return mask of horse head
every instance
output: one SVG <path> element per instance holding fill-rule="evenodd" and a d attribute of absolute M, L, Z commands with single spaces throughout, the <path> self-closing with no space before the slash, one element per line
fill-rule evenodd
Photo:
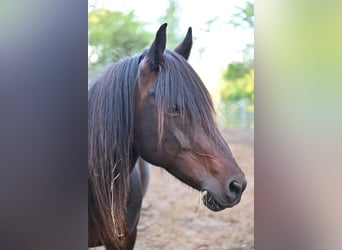
<path fill-rule="evenodd" d="M 166 23 L 160 27 L 152 44 L 148 50 L 143 53 L 139 65 L 135 89 L 134 136 L 133 148 L 135 152 L 147 161 L 163 168 L 183 182 L 200 191 L 205 191 L 202 202 L 213 211 L 219 211 L 238 204 L 246 185 L 245 176 L 235 160 L 229 147 L 220 133 L 215 123 L 213 105 L 209 93 L 199 77 L 187 61 L 192 47 L 192 31 L 190 27 L 185 38 L 174 50 L 166 50 Z"/>

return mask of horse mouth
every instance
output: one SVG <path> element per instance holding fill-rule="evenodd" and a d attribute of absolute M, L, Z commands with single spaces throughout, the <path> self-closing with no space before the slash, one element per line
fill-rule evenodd
<path fill-rule="evenodd" d="M 227 203 L 229 202 L 224 202 L 219 199 L 213 194 L 206 190 L 205 189 L 202 199 L 205 206 L 211 210 L 215 212 L 223 210 L 226 208 L 228 208 L 232 207 L 238 203 L 239 202 Z"/>

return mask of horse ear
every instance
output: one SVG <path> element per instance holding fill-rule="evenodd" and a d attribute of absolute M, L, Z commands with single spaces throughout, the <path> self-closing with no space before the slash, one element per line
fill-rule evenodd
<path fill-rule="evenodd" d="M 181 55 L 187 60 L 188 60 L 191 50 L 193 41 L 192 34 L 192 29 L 190 26 L 189 28 L 186 35 L 184 39 L 175 49 L 176 52 Z"/>
<path fill-rule="evenodd" d="M 164 61 L 164 57 L 163 56 L 166 46 L 166 31 L 167 23 L 164 23 L 164 24 L 160 26 L 159 30 L 157 31 L 155 39 L 152 44 L 147 53 L 146 59 L 147 57 L 149 64 L 150 62 L 150 67 L 151 71 L 155 71 L 154 70 L 158 71 L 160 65 L 162 65 Z"/>

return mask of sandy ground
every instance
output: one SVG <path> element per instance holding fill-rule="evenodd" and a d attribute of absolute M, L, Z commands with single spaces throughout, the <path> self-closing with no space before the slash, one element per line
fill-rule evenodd
<path fill-rule="evenodd" d="M 148 191 L 144 199 L 141 217 L 138 227 L 138 236 L 134 250 L 247 250 L 254 249 L 254 138 L 253 130 L 231 130 L 222 132 L 229 145 L 238 163 L 245 173 L 247 179 L 248 185 L 243 195 L 241 202 L 235 207 L 218 212 L 213 212 L 206 208 L 201 202 L 199 192 L 194 190 L 182 183 L 161 168 L 153 167 Z M 103 250 L 103 247 L 93 248 L 99 250 Z"/>
<path fill-rule="evenodd" d="M 254 141 L 253 131 L 245 131 L 224 131 L 223 133 L 236 159 L 240 166 L 246 174 L 248 185 L 246 190 L 240 203 L 235 207 L 218 212 L 212 212 L 201 203 L 199 193 L 182 183 L 162 169 L 153 166 L 149 189 L 143 202 L 143 206 L 141 218 L 138 228 L 138 235 L 135 250 L 151 250 L 155 249 L 176 250 L 241 250 L 254 249 L 254 149 L 253 145 Z"/>

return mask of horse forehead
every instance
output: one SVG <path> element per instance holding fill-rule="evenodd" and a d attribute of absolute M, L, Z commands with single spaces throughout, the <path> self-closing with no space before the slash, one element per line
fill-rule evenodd
<path fill-rule="evenodd" d="M 148 79 L 152 78 L 155 79 L 157 75 L 157 72 L 155 70 L 151 70 L 150 64 L 148 60 L 147 59 L 143 59 L 139 66 L 139 76 L 140 74 L 141 78 Z"/>
<path fill-rule="evenodd" d="M 140 66 L 138 73 L 137 82 L 139 93 L 141 95 L 139 96 L 144 98 L 148 94 L 149 90 L 154 84 L 156 80 L 157 76 L 157 72 L 155 71 L 150 71 L 149 66 L 145 64 L 147 63 L 142 63 Z"/>

